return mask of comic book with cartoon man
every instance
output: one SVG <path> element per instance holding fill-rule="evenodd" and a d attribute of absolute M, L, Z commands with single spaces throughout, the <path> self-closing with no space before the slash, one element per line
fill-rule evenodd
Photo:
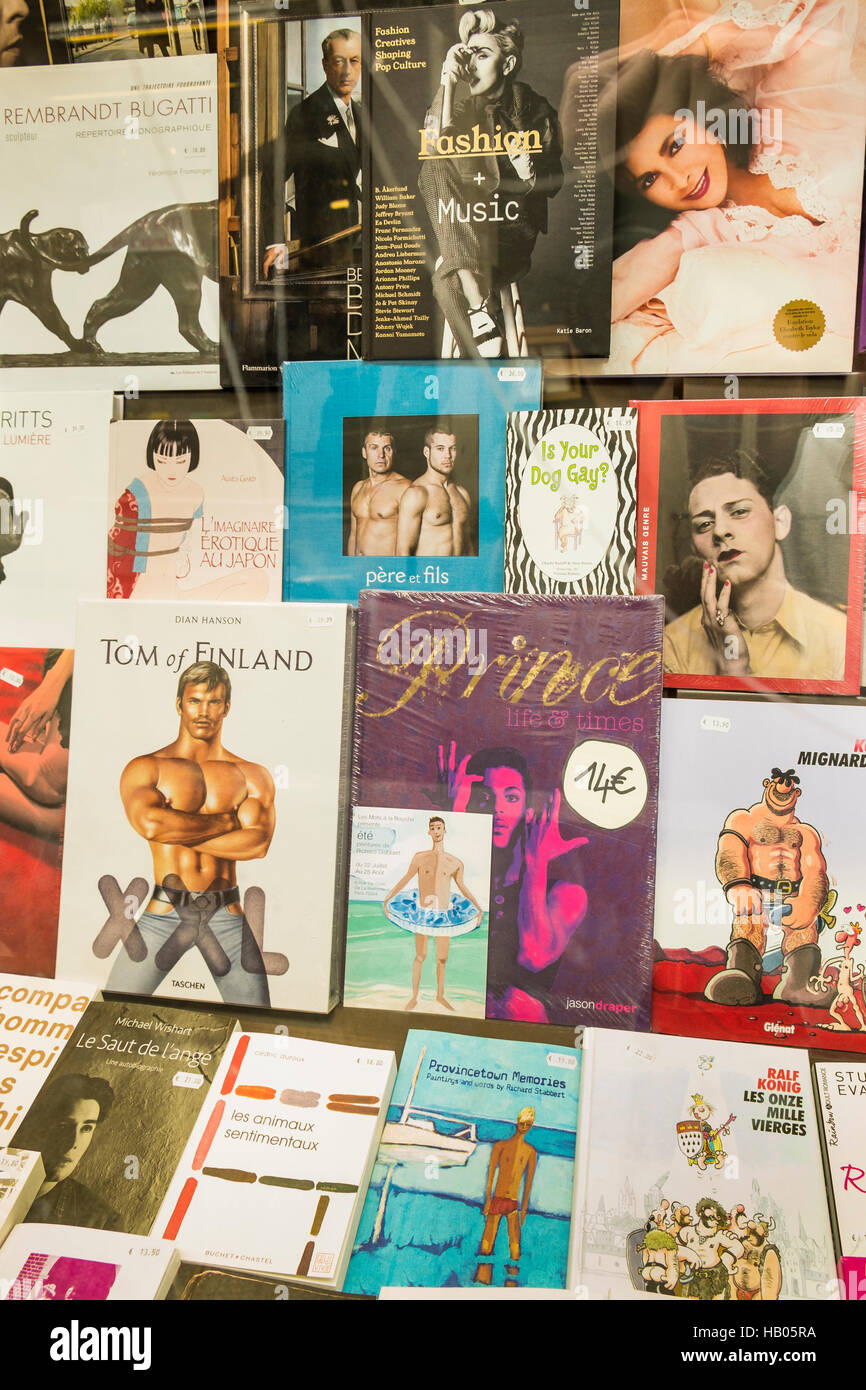
<path fill-rule="evenodd" d="M 697 1302 L 766 1302 L 838 1298 L 808 1053 L 731 1043 L 587 1029 L 584 1035 L 569 1280 L 571 1290 L 591 1299 L 685 1299 Z"/>
<path fill-rule="evenodd" d="M 862 714 L 853 706 L 702 700 L 678 697 L 663 709 L 654 966 L 653 1029 L 662 1032 L 856 1052 L 866 1050 L 866 1001 L 863 994 L 864 954 L 860 934 L 866 920 L 866 901 L 860 829 L 850 809 L 866 759 Z"/>

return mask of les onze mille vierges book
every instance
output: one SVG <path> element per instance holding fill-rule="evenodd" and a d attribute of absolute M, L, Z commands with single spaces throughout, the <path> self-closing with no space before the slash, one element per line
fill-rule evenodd
<path fill-rule="evenodd" d="M 472 984 L 488 1017 L 633 1029 L 649 1026 L 662 617 L 659 599 L 361 593 L 353 798 L 355 822 L 384 845 L 401 833 L 406 810 L 426 813 L 417 851 L 383 887 L 389 890 L 378 908 L 371 892 L 367 922 L 357 941 L 349 930 L 346 1000 L 351 1004 L 374 1006 L 357 984 L 364 977 L 371 996 L 390 986 L 390 1007 L 477 1012 L 466 1003 Z M 488 939 L 475 982 L 467 981 L 459 959 L 486 925 Z M 427 862 L 430 853 L 452 882 L 444 887 Z M 488 840 L 487 861 L 475 845 L 480 823 Z M 359 843 L 353 843 L 353 874 L 360 862 Z M 461 990 L 452 1001 L 452 980 Z"/>

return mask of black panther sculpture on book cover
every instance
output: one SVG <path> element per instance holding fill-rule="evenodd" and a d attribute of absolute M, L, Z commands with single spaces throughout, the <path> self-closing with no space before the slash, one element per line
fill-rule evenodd
<path fill-rule="evenodd" d="M 199 321 L 203 278 L 216 279 L 216 201 L 202 203 L 174 204 L 148 212 L 110 239 L 100 250 L 91 253 L 82 232 L 62 226 L 35 233 L 30 227 L 40 214 L 35 209 L 26 212 L 17 228 L 0 234 L 0 313 L 9 300 L 22 304 L 75 354 L 95 362 L 107 356 L 97 340 L 98 331 L 108 321 L 133 312 L 163 286 L 171 296 L 177 311 L 179 332 L 200 356 L 215 358 L 219 347 L 205 334 Z M 88 307 L 80 339 L 69 328 L 55 302 L 51 282 L 54 270 L 83 274 L 126 246 L 126 252 L 115 287 Z M 40 365 L 48 354 L 0 354 L 0 365 Z M 150 361 L 176 360 L 179 353 L 147 353 Z"/>

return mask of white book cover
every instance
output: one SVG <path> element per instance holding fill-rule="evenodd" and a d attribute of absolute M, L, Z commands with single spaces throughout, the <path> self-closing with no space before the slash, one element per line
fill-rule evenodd
<path fill-rule="evenodd" d="M 24 1218 L 46 1176 L 41 1154 L 33 1151 L 0 1147 L 0 1245 L 14 1226 Z"/>
<path fill-rule="evenodd" d="M 164 1298 L 180 1259 L 172 1243 L 128 1234 L 59 1225 L 34 1223 L 16 1226 L 0 1251 L 0 1298 L 7 1301 L 111 1301 L 128 1300 L 151 1301 Z"/>
<path fill-rule="evenodd" d="M 856 795 L 866 768 L 863 707 L 845 704 L 687 698 L 663 701 L 656 882 L 652 1028 L 661 1032 L 862 1053 L 866 1048 L 866 999 L 863 992 L 864 950 L 863 836 Z"/>
<path fill-rule="evenodd" d="M 765 1301 L 837 1298 L 837 1289 L 808 1054 L 803 1051 L 674 1037 L 587 1030 L 584 1038 L 569 1286 L 594 1299 L 643 1299 L 651 1296 L 702 1301 Z"/>
<path fill-rule="evenodd" d="M 509 413 L 507 429 L 505 535 L 505 593 L 577 595 L 630 594 L 634 593 L 637 448 L 637 409 L 631 408 L 587 408 Z"/>
<path fill-rule="evenodd" d="M 16 68 L 4 72 L 0 127 L 4 175 L 0 192 L 0 384 L 8 388 L 33 387 L 35 370 L 46 383 L 66 389 L 101 386 L 126 391 L 217 388 L 219 327 L 216 255 L 218 176 L 216 56 L 201 55 L 78 65 Z"/>
<path fill-rule="evenodd" d="M 176 1241 L 184 1261 L 212 1261 L 224 1267 L 285 1274 L 341 1288 L 397 1072 L 394 1053 L 273 1034 L 242 1034 L 229 1046 L 152 1232 Z"/>
<path fill-rule="evenodd" d="M 866 1068 L 847 1057 L 833 1062 L 814 1063 L 816 1099 L 822 1123 L 826 1174 L 832 1200 L 832 1210 L 838 1255 L 844 1259 L 857 1258 L 859 1276 L 866 1272 L 866 1167 L 863 1161 L 866 1150 Z"/>
<path fill-rule="evenodd" d="M 69 392 L 1 390 L 0 395 L 0 624 L 5 647 L 72 647 L 76 598 L 100 598 L 104 592 L 104 575 L 100 557 L 108 484 L 108 448 L 113 399 L 108 391 Z"/>
<path fill-rule="evenodd" d="M 58 968 L 120 993 L 223 1002 L 237 1006 L 325 1012 L 336 1002 L 338 951 L 344 907 L 346 787 L 349 729 L 344 724 L 352 630 L 347 604 L 193 605 L 170 602 L 135 603 L 106 600 L 79 606 L 64 863 L 58 938 Z"/>
<path fill-rule="evenodd" d="M 12 1143 L 15 1132 L 32 1104 L 93 996 L 93 988 L 63 979 L 45 979 L 14 974 L 0 974 L 0 1144 Z"/>
<path fill-rule="evenodd" d="M 262 421 L 163 419 L 155 421 L 119 421 L 112 423 L 106 595 L 111 598 L 175 599 L 187 602 L 281 602 L 283 581 L 284 421 Z"/>

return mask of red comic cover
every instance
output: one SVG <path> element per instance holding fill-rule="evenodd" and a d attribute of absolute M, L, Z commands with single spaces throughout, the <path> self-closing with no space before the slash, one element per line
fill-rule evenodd
<path fill-rule="evenodd" d="M 691 689 L 835 695 L 859 692 L 866 499 L 866 401 L 856 398 L 641 402 L 638 429 L 638 515 L 636 592 L 661 592 L 665 596 L 664 685 Z"/>
<path fill-rule="evenodd" d="M 43 648 L 0 648 L 0 919 L 0 971 L 48 977 L 54 975 L 65 805 L 71 696 L 72 651 Z"/>

